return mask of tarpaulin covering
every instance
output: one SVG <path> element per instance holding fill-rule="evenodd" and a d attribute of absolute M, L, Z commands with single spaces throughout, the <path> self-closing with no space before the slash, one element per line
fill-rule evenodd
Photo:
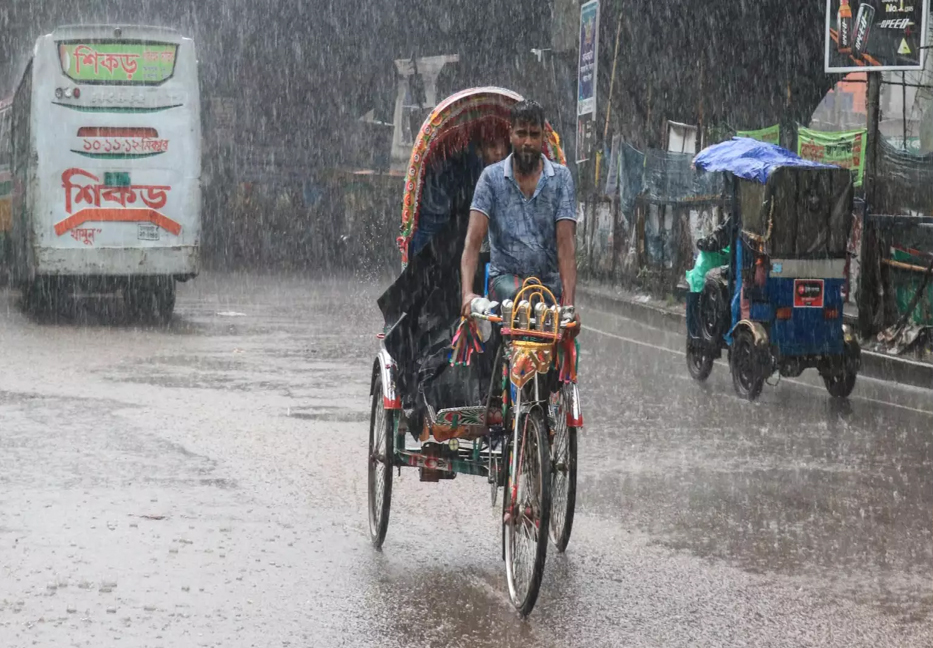
<path fill-rule="evenodd" d="M 650 148 L 645 155 L 643 193 L 650 199 L 666 202 L 679 201 L 702 196 L 718 196 L 721 192 L 721 178 L 707 174 L 702 174 L 692 167 L 692 155 L 684 153 L 668 152 Z"/>
<path fill-rule="evenodd" d="M 450 220 L 409 263 L 401 274 L 377 301 L 386 323 L 385 347 L 397 364 L 396 387 L 404 408 L 423 414 L 425 401 L 437 409 L 481 404 L 485 393 L 483 368 L 449 366 L 451 340 L 459 322 L 461 289 L 459 263 L 463 248 L 468 221 L 472 187 L 464 185 L 462 191 L 455 198 Z M 484 263 L 482 256 L 473 290 L 482 292 Z M 481 365 L 483 360 L 491 362 L 490 354 L 482 354 L 474 365 Z"/>
<path fill-rule="evenodd" d="M 883 138 L 879 138 L 880 143 L 877 160 L 878 170 L 877 191 L 875 203 L 871 208 L 873 213 L 902 214 L 914 211 L 927 215 L 933 215 L 933 154 L 915 155 L 893 146 Z"/>
<path fill-rule="evenodd" d="M 619 190 L 620 196 L 620 206 L 623 213 L 630 216 L 634 209 L 636 198 L 643 190 L 645 155 L 625 142 L 621 147 L 620 156 Z"/>
<path fill-rule="evenodd" d="M 729 172 L 741 178 L 764 184 L 773 170 L 780 167 L 837 168 L 833 166 L 803 159 L 794 153 L 779 146 L 747 138 L 734 137 L 730 140 L 709 147 L 700 152 L 693 161 L 696 168 L 709 172 Z"/>

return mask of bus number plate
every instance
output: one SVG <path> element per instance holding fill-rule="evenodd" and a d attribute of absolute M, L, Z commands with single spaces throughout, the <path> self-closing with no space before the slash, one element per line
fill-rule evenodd
<path fill-rule="evenodd" d="M 160 240 L 159 226 L 149 223 L 138 223 L 138 240 L 147 241 L 156 241 Z"/>

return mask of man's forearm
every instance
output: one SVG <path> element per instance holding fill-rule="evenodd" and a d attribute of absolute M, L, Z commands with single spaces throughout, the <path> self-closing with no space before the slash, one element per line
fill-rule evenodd
<path fill-rule="evenodd" d="M 562 286 L 562 301 L 566 306 L 574 303 L 577 278 L 575 243 L 575 224 L 569 221 L 559 221 L 557 241 L 558 247 L 558 265 Z"/>
<path fill-rule="evenodd" d="M 574 304 L 575 296 L 575 291 L 577 279 L 577 272 L 575 260 L 572 255 L 570 263 L 562 261 L 560 264 L 560 272 L 562 284 L 562 300 L 565 305 L 570 305 Z"/>
<path fill-rule="evenodd" d="M 472 245 L 468 237 L 461 259 L 461 298 L 464 299 L 473 292 L 473 281 L 478 263 L 479 253 L 479 247 Z"/>

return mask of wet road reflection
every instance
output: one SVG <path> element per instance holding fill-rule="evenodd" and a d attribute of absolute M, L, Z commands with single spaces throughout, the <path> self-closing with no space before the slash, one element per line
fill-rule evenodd
<path fill-rule="evenodd" d="M 735 398 L 726 367 L 717 365 L 708 383 L 699 386 L 687 376 L 681 339 L 583 306 L 581 384 L 587 425 L 580 442 L 579 500 L 574 533 L 566 555 L 550 551 L 541 596 L 532 617 L 521 622 L 510 608 L 499 550 L 498 516 L 484 480 L 460 476 L 452 482 L 422 484 L 413 470 L 397 478 L 385 551 L 373 552 L 367 539 L 365 459 L 369 378 L 379 327 L 376 286 L 351 280 L 207 275 L 181 288 L 176 317 L 168 329 L 140 328 L 91 311 L 74 321 L 36 321 L 21 315 L 10 292 L 0 293 L 0 422 L 0 535 L 7 567 L 0 583 L 0 631 L 13 645 L 65 645 L 71 637 L 124 645 L 507 646 L 924 646 L 933 644 L 933 402 L 929 392 L 863 379 L 848 403 L 833 402 L 812 375 L 767 388 L 755 405 Z"/>

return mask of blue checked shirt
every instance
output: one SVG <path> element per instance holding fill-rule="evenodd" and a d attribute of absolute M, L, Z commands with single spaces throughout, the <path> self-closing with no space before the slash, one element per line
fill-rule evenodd
<path fill-rule="evenodd" d="M 559 220 L 576 220 L 574 189 L 572 177 L 567 167 L 550 161 L 542 155 L 543 169 L 536 188 L 531 198 L 526 199 L 513 176 L 512 159 L 511 154 L 502 161 L 484 168 L 475 188 L 471 209 L 483 213 L 489 219 L 490 277 L 513 275 L 523 278 L 535 276 L 548 286 L 560 287 L 560 279 L 557 253 L 556 224 Z"/>

